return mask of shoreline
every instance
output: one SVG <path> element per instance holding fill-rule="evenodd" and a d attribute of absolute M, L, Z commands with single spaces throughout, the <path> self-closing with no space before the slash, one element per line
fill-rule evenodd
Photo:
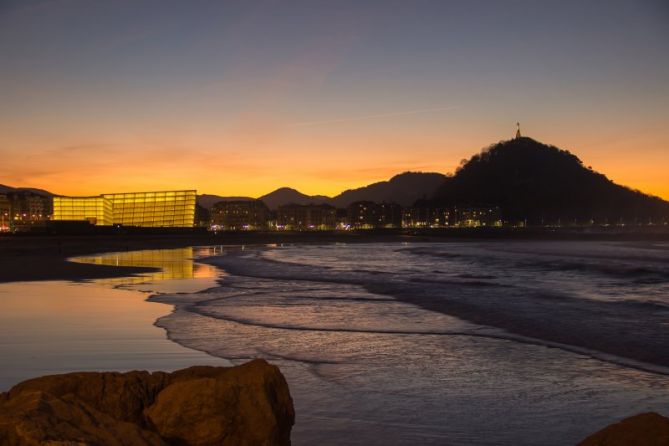
<path fill-rule="evenodd" d="M 644 363 L 625 357 L 580 347 L 576 345 L 561 344 L 543 339 L 524 336 L 510 333 L 507 336 L 474 332 L 444 333 L 444 338 L 475 338 L 474 345 L 499 345 L 510 351 L 522 350 L 533 351 L 543 351 L 539 358 L 556 356 L 569 357 L 575 363 L 583 362 L 597 365 L 595 371 L 602 369 L 613 370 L 621 375 L 652 376 L 653 380 L 664 382 L 669 374 L 669 369 L 658 364 Z M 219 318 L 208 312 L 195 311 L 200 302 L 198 298 L 182 300 L 175 296 L 153 298 L 150 300 L 174 305 L 175 310 L 172 314 L 160 319 L 157 325 L 165 330 L 169 339 L 176 343 L 185 347 L 202 351 L 214 356 L 228 358 L 223 347 L 219 347 L 201 340 L 193 340 L 192 333 L 184 322 L 188 320 L 186 316 L 178 315 L 172 319 L 174 313 L 192 313 L 195 318 L 191 326 L 202 326 L 204 318 L 210 318 L 218 323 L 229 323 L 242 324 L 242 330 L 258 327 L 262 330 L 287 330 L 287 339 L 291 339 L 291 332 L 300 333 L 304 330 L 322 331 L 335 334 L 343 331 L 339 329 L 298 327 L 285 326 L 281 324 L 274 325 L 240 319 L 227 315 Z M 303 384 L 305 381 L 295 379 L 296 374 L 295 369 L 302 370 L 302 364 L 308 364 L 308 369 L 329 364 L 325 358 L 322 362 L 309 362 L 310 356 L 290 355 L 281 356 L 276 352 L 269 349 L 272 360 L 277 362 L 281 367 L 294 382 Z M 328 435 L 322 420 L 301 418 L 305 425 L 297 424 L 295 444 L 315 444 L 314 438 L 322 438 L 314 435 L 313 426 L 318 426 L 324 436 Z M 433 339 L 442 334 L 429 332 L 423 333 L 415 332 L 366 330 L 362 329 L 351 329 L 352 335 L 373 336 L 423 337 Z M 638 408 L 628 414 L 612 411 L 611 416 L 592 423 L 587 431 L 594 432 L 599 428 L 631 414 L 651 410 L 662 412 L 656 406 L 650 409 Z M 296 396 L 303 398 L 297 403 L 298 413 L 310 413 L 314 401 L 303 395 L 311 390 L 295 386 Z M 226 255 L 216 255 L 203 258 L 198 261 L 216 266 L 227 272 L 225 265 L 218 265 L 217 259 Z M 352 423 L 383 423 L 380 421 L 369 421 L 363 416 Z M 254 274 L 246 275 L 232 272 L 232 276 L 258 277 Z M 340 414 L 334 413 L 332 419 L 341 421 Z M 393 296 L 401 302 L 410 303 L 414 302 Z M 204 294 L 201 302 L 207 302 L 209 298 Z M 574 435 L 573 445 L 579 440 L 578 435 Z M 584 432 L 579 434 L 583 439 L 588 433 Z M 439 431 L 432 427 L 438 436 Z M 360 391 L 357 386 L 353 392 Z M 291 366 L 293 362 L 301 364 Z M 207 327 L 215 327 L 213 323 Z M 219 341 L 219 345 L 227 343 Z M 331 364 L 341 364 L 335 361 Z M 341 360 L 344 364 L 347 360 Z"/>
<path fill-rule="evenodd" d="M 68 258 L 85 255 L 155 249 L 167 249 L 194 246 L 283 244 L 368 243 L 397 242 L 433 242 L 438 243 L 461 242 L 527 240 L 566 241 L 636 241 L 642 243 L 669 242 L 669 232 L 588 232 L 567 230 L 557 231 L 537 231 L 529 229 L 521 231 L 505 230 L 449 230 L 407 231 L 387 230 L 359 232 L 256 232 L 122 235 L 0 235 L 0 283 L 53 280 L 70 280 L 74 281 L 131 276 L 153 271 L 153 268 L 105 266 L 70 262 Z"/>
<path fill-rule="evenodd" d="M 419 287 L 408 285 L 389 291 L 384 284 L 348 281 L 340 282 L 360 286 L 371 293 L 393 297 L 399 301 L 414 305 L 423 309 L 454 317 L 472 323 L 505 331 L 509 336 L 493 336 L 504 340 L 527 343 L 530 339 L 548 348 L 557 348 L 603 361 L 667 376 L 669 372 L 665 343 L 640 341 L 632 334 L 622 332 L 628 321 L 620 314 L 624 309 L 619 302 L 592 302 L 585 300 L 563 298 L 553 311 L 550 321 L 545 318 L 540 302 L 549 304 L 555 299 L 550 293 L 534 294 L 530 297 L 505 300 L 503 305 L 499 303 L 477 298 L 474 289 L 467 298 L 437 298 L 431 294 L 426 295 Z M 236 275 L 266 279 L 282 279 L 281 275 L 256 271 L 249 273 L 237 267 L 233 259 L 222 256 L 214 256 L 199 260 Z M 291 276 L 291 280 L 299 280 L 332 283 L 340 283 L 338 278 L 317 276 L 318 272 L 310 271 L 299 279 Z M 605 333 L 599 333 L 604 329 L 609 333 L 619 333 L 619 342 L 611 342 Z M 637 310 L 628 307 L 623 315 Z"/>

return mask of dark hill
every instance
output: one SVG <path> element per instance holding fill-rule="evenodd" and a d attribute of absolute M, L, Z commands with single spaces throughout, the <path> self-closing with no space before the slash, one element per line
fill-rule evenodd
<path fill-rule="evenodd" d="M 496 144 L 474 156 L 460 167 L 454 176 L 445 181 L 435 195 L 434 202 L 443 205 L 496 205 L 500 207 L 506 221 L 526 221 L 531 224 L 582 222 L 593 220 L 598 223 L 632 222 L 665 221 L 669 218 L 669 202 L 614 183 L 605 176 L 585 167 L 579 158 L 567 151 L 540 143 L 530 138 L 523 137 Z"/>
<path fill-rule="evenodd" d="M 5 185 L 0 184 L 0 193 L 23 192 L 29 192 L 49 197 L 53 196 L 54 194 L 48 191 L 41 189 L 22 187 L 13 187 Z"/>
<path fill-rule="evenodd" d="M 270 209 L 274 210 L 283 205 L 290 204 L 298 204 L 302 205 L 307 204 L 324 204 L 322 203 L 330 204 L 331 200 L 331 197 L 316 195 L 312 196 L 306 195 L 294 189 L 286 187 L 282 187 L 268 194 L 259 197 Z"/>
<path fill-rule="evenodd" d="M 419 199 L 432 197 L 437 190 L 444 182 L 447 177 L 444 174 L 436 173 L 406 172 L 393 177 L 388 181 L 379 182 L 357 189 L 348 190 L 333 198 L 334 205 L 341 208 L 346 207 L 352 203 L 357 201 L 394 202 L 404 206 L 409 206 Z"/>

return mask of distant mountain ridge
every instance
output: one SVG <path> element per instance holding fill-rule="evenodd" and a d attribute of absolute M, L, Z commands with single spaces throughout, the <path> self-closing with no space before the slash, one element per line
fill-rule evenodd
<path fill-rule="evenodd" d="M 505 219 L 511 221 L 526 221 L 531 224 L 565 223 L 594 221 L 598 223 L 635 222 L 641 223 L 649 220 L 664 221 L 669 218 L 669 202 L 614 183 L 604 175 L 584 166 L 580 159 L 568 151 L 544 144 L 527 137 L 521 137 L 492 145 L 466 162 L 440 187 L 432 201 L 432 205 L 446 206 L 471 205 L 499 206 Z"/>
<path fill-rule="evenodd" d="M 36 194 L 50 197 L 56 195 L 48 191 L 42 189 L 22 187 L 14 187 L 0 184 L 0 193 L 23 192 L 31 192 Z"/>
<path fill-rule="evenodd" d="M 272 210 L 276 209 L 280 206 L 290 204 L 298 204 L 302 205 L 309 204 L 331 204 L 332 199 L 326 196 L 318 195 L 311 196 L 303 194 L 296 190 L 288 187 L 283 187 L 258 198 L 261 200 Z"/>
<path fill-rule="evenodd" d="M 431 198 L 437 190 L 444 182 L 448 177 L 439 173 L 406 172 L 394 176 L 390 180 L 374 183 L 367 186 L 356 189 L 350 189 L 338 195 L 332 199 L 334 205 L 338 207 L 346 207 L 352 203 L 358 201 L 389 202 L 394 202 L 404 206 L 411 206 L 419 199 Z"/>
<path fill-rule="evenodd" d="M 347 190 L 334 197 L 319 195 L 306 195 L 292 188 L 284 187 L 259 197 L 270 209 L 274 210 L 283 205 L 292 204 L 328 204 L 340 208 L 344 208 L 357 201 L 394 202 L 404 206 L 410 206 L 417 200 L 423 198 L 431 198 L 448 176 L 438 173 L 406 172 L 394 176 L 390 180 L 378 182 L 360 188 Z M 209 208 L 218 201 L 245 200 L 252 200 L 252 198 L 244 197 L 227 197 L 212 195 L 200 195 L 197 202 L 204 207 Z"/>

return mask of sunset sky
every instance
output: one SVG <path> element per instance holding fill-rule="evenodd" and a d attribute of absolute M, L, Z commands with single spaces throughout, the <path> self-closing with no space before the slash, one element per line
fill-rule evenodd
<path fill-rule="evenodd" d="M 499 140 L 512 138 L 518 120 L 525 135 L 574 152 L 589 166 L 622 184 L 669 199 L 669 3 L 665 0 L 550 1 L 344 0 L 276 1 L 0 0 L 0 184 L 44 188 L 60 194 L 73 194 L 194 188 L 200 193 L 259 196 L 281 186 L 292 186 L 305 193 L 334 195 L 346 189 L 386 179 L 405 170 L 453 172 L 462 159 Z"/>

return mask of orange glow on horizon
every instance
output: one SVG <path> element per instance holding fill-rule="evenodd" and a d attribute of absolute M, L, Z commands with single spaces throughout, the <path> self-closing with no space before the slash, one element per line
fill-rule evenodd
<path fill-rule="evenodd" d="M 10 186 L 42 188 L 57 194 L 81 196 L 105 193 L 153 190 L 197 189 L 199 194 L 259 197 L 281 187 L 292 187 L 305 194 L 334 196 L 346 190 L 389 179 L 396 174 L 409 171 L 453 173 L 461 161 L 501 138 L 478 137 L 467 140 L 421 135 L 412 140 L 410 136 L 395 139 L 378 137 L 365 143 L 342 137 L 319 143 L 319 150 L 312 150 L 312 141 L 273 141 L 272 150 L 256 150 L 252 147 L 227 152 L 204 144 L 202 149 L 193 149 L 194 145 L 128 144 L 71 145 L 37 153 L 30 160 L 39 159 L 38 167 L 31 170 L 22 158 L 10 159 L 1 170 L 2 183 Z M 550 138 L 534 138 L 571 151 L 582 159 L 584 163 L 617 183 L 669 200 L 669 182 L 666 177 L 669 155 L 660 147 L 647 151 L 642 160 L 635 155 L 634 144 L 617 143 L 613 152 L 610 144 L 589 144 L 590 150 L 580 148 L 587 146 L 573 141 L 552 142 Z"/>

